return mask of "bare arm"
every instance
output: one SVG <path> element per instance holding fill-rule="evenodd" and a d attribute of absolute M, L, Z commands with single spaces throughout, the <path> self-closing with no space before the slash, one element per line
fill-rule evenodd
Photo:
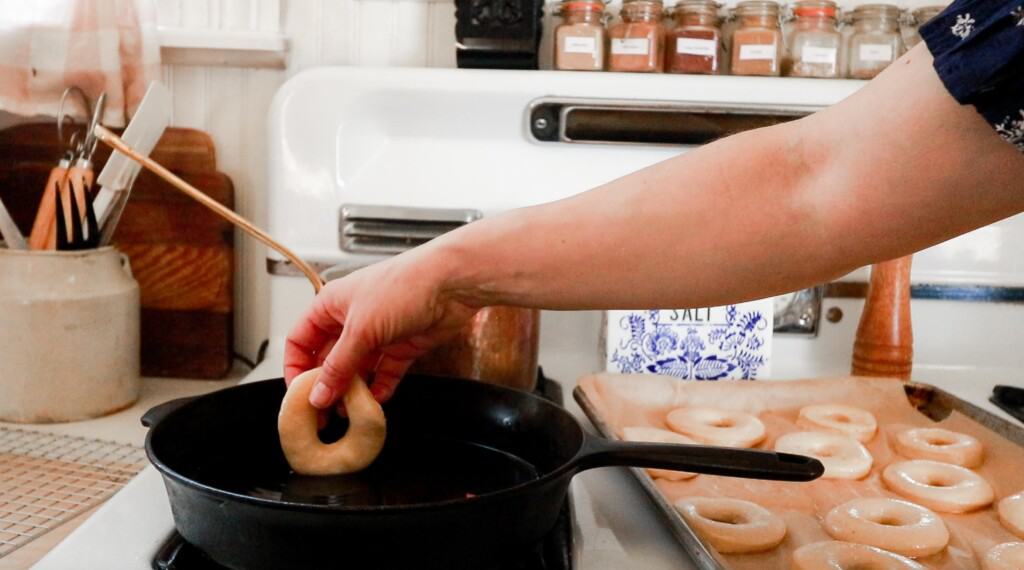
<path fill-rule="evenodd" d="M 932 68 L 930 56 L 922 45 L 846 101 L 802 120 L 734 136 L 661 163 L 564 201 L 509 213 L 486 224 L 474 224 L 438 243 L 460 261 L 451 273 L 461 295 L 473 303 L 530 305 L 551 308 L 637 308 L 711 305 L 767 296 L 826 281 L 865 264 L 916 251 L 1024 210 L 1024 157 L 997 135 L 972 108 L 959 106 L 947 93 Z M 721 229 L 723 217 L 730 220 L 728 232 Z M 546 236 L 541 240 L 516 236 Z"/>
<path fill-rule="evenodd" d="M 328 285 L 292 333 L 286 351 L 286 378 L 323 363 L 322 387 L 310 399 L 321 408 L 334 402 L 353 374 L 375 372 L 374 394 L 387 399 L 412 360 L 453 334 L 481 305 L 500 304 L 562 309 L 705 306 L 761 297 L 818 283 L 868 263 L 907 254 L 1024 210 L 1024 157 L 999 137 L 972 108 L 960 106 L 949 96 L 932 68 L 930 55 L 921 44 L 852 97 L 831 108 L 798 121 L 730 137 L 562 201 L 515 211 L 467 226 L 414 250 Z M 721 215 L 737 221 L 727 232 L 720 229 Z"/>

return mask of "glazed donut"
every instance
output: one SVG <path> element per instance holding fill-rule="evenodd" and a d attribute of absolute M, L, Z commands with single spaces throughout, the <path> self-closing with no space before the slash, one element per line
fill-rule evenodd
<path fill-rule="evenodd" d="M 351 473 L 362 470 L 374 461 L 383 447 L 386 434 L 386 423 L 383 411 L 361 378 L 354 378 L 343 398 L 349 421 L 348 429 L 342 438 L 331 444 L 323 444 L 318 437 L 317 410 L 308 402 L 309 394 L 320 373 L 320 367 L 297 376 L 291 383 L 282 401 L 278 422 L 279 437 L 284 455 L 292 469 L 297 473 L 305 475 L 327 475 Z"/>
<path fill-rule="evenodd" d="M 982 564 L 983 570 L 1019 570 L 1024 568 L 1024 542 L 1008 542 L 994 546 L 987 551 L 983 559 Z"/>
<path fill-rule="evenodd" d="M 690 437 L 702 443 L 711 445 L 748 448 L 752 447 L 765 438 L 765 426 L 757 417 L 744 412 L 692 407 L 672 410 L 666 417 L 666 423 L 674 431 Z"/>
<path fill-rule="evenodd" d="M 811 456 L 821 461 L 824 467 L 823 478 L 844 479 L 861 479 L 869 473 L 873 463 L 873 457 L 863 445 L 851 437 L 834 433 L 833 432 L 795 432 L 783 435 L 776 440 L 774 446 L 775 451 Z"/>
<path fill-rule="evenodd" d="M 695 441 L 687 437 L 668 430 L 650 427 L 635 426 L 622 428 L 624 441 L 681 444 L 695 445 Z M 646 470 L 651 477 L 674 481 L 694 478 L 698 473 L 650 468 Z"/>
<path fill-rule="evenodd" d="M 969 435 L 940 428 L 914 428 L 899 432 L 896 436 L 894 444 L 895 450 L 901 455 L 910 459 L 926 459 L 973 468 L 981 465 L 983 458 L 983 448 L 981 442 Z"/>
<path fill-rule="evenodd" d="M 909 460 L 890 464 L 883 472 L 882 479 L 889 488 L 898 494 L 935 511 L 951 513 L 963 513 L 987 506 L 992 502 L 994 495 L 991 485 L 979 475 L 963 467 L 929 460 Z"/>
<path fill-rule="evenodd" d="M 878 497 L 857 498 L 837 506 L 827 513 L 824 520 L 824 529 L 836 540 L 869 545 L 912 558 L 927 556 L 942 551 L 946 546 L 950 537 L 948 530 L 940 517 L 928 509 L 902 500 Z"/>
<path fill-rule="evenodd" d="M 926 567 L 906 557 L 871 546 L 839 541 L 823 541 L 805 545 L 793 551 L 793 569 L 798 570 L 925 570 Z"/>
<path fill-rule="evenodd" d="M 729 498 L 692 497 L 675 502 L 674 506 L 699 535 L 705 539 L 719 552 L 725 554 L 762 552 L 776 547 L 786 536 L 786 526 L 782 519 L 768 510 L 752 502 Z"/>
<path fill-rule="evenodd" d="M 798 414 L 797 425 L 809 431 L 823 431 L 850 436 L 863 443 L 871 440 L 877 429 L 877 423 L 874 415 L 863 409 L 851 406 L 838 404 L 829 404 L 825 405 L 808 405 L 800 409 Z"/>
<path fill-rule="evenodd" d="M 1019 537 L 1024 538 L 1024 491 L 1011 496 L 1006 497 L 999 502 L 997 508 L 999 520 L 1004 527 L 1011 532 Z"/>

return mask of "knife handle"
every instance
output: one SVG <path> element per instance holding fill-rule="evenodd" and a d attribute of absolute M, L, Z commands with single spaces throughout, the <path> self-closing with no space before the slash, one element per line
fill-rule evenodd
<path fill-rule="evenodd" d="M 34 250 L 54 249 L 56 244 L 56 217 L 56 193 L 67 176 L 69 168 L 63 160 L 61 164 L 53 168 L 50 173 L 34 220 L 29 240 L 29 247 Z"/>

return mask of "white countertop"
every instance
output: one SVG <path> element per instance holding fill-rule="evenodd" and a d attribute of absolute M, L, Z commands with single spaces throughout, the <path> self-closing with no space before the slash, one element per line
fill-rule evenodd
<path fill-rule="evenodd" d="M 573 480 L 573 488 L 577 529 L 577 568 L 584 570 L 606 570 L 626 568 L 661 570 L 694 568 L 693 564 L 663 523 L 647 497 L 626 469 L 604 468 L 582 473 Z M 148 467 L 38 564 L 39 569 L 105 568 L 112 570 L 141 570 L 149 568 L 154 549 L 172 531 L 173 523 L 162 481 L 155 469 Z M 143 399 L 133 408 L 103 419 L 53 426 L 29 426 L 32 428 L 140 444 L 146 432 L 137 421 L 143 411 L 161 401 L 209 391 L 234 383 L 235 379 L 218 382 L 147 380 Z M 964 375 L 935 373 L 927 381 L 1002 417 L 1010 417 L 987 401 L 993 386 L 998 383 L 1013 383 L 1007 378 L 992 377 L 966 380 Z M 268 378 L 278 375 L 276 365 L 264 363 L 246 379 Z M 567 389 L 566 400 L 571 400 L 568 390 L 571 386 L 559 369 L 549 369 L 547 374 L 560 379 Z M 581 415 L 574 402 L 567 402 L 572 412 Z M 583 362 L 562 364 L 573 369 Z"/>

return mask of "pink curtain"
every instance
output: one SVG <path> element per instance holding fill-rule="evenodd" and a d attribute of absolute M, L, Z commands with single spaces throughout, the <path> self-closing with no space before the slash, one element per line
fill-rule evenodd
<path fill-rule="evenodd" d="M 137 107 L 150 81 L 160 79 L 159 45 L 157 40 L 153 0 L 0 0 L 0 110 L 23 115 L 45 115 L 56 116 L 61 95 L 65 88 L 73 85 L 82 88 L 94 102 L 102 91 L 108 93 L 103 123 L 112 126 L 123 126 Z M 71 109 L 80 118 L 84 111 L 76 106 Z"/>

